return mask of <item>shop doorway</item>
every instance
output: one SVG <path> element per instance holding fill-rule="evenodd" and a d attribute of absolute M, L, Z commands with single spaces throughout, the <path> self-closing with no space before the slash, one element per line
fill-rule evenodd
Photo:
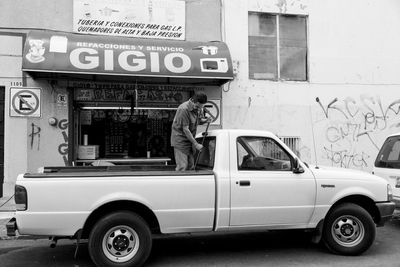
<path fill-rule="evenodd" d="M 150 164 L 175 164 L 173 149 L 170 144 L 172 122 L 178 106 L 190 97 L 192 90 L 188 90 L 183 86 L 160 85 L 126 84 L 92 83 L 83 88 L 77 87 L 73 88 L 73 114 L 74 126 L 73 133 L 74 147 L 73 164 L 78 165 L 95 165 L 99 163 L 110 164 Z"/>
<path fill-rule="evenodd" d="M 75 111 L 77 120 L 75 132 L 78 143 L 78 150 L 76 162 L 88 162 L 92 159 L 99 159 L 110 162 L 119 163 L 125 162 L 129 164 L 129 158 L 133 162 L 138 159 L 149 159 L 148 162 L 154 161 L 158 158 L 162 162 L 167 162 L 172 163 L 173 157 L 173 151 L 170 145 L 170 137 L 172 121 L 175 114 L 175 110 L 152 109 L 130 109 L 112 106 L 96 108 L 87 106 L 77 107 Z"/>
<path fill-rule="evenodd" d="M 0 197 L 3 197 L 3 193 L 4 173 L 4 120 L 5 100 L 5 86 L 0 86 Z"/>

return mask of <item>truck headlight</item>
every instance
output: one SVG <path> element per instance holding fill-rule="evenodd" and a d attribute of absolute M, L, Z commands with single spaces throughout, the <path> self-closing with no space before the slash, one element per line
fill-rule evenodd
<path fill-rule="evenodd" d="M 387 183 L 387 197 L 388 201 L 392 201 L 393 199 L 393 193 L 392 188 L 389 183 L 388 185 Z"/>

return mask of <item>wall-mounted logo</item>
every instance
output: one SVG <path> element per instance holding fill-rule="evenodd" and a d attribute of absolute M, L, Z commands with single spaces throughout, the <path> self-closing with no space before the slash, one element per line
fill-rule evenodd
<path fill-rule="evenodd" d="M 30 48 L 28 54 L 26 55 L 26 59 L 32 63 L 39 63 L 45 60 L 44 56 L 43 56 L 45 52 L 45 48 L 43 47 L 44 41 L 39 39 L 30 39 L 29 42 Z"/>
<path fill-rule="evenodd" d="M 218 53 L 218 47 L 214 46 L 202 46 L 198 47 L 201 48 L 203 54 L 208 55 L 214 55 Z"/>
<path fill-rule="evenodd" d="M 67 37 L 66 36 L 62 36 L 54 35 L 50 38 L 49 52 L 60 53 L 67 53 L 68 41 Z"/>
<path fill-rule="evenodd" d="M 229 69 L 228 63 L 226 58 L 202 58 L 201 60 L 200 58 L 201 70 L 203 72 L 211 72 L 226 73 Z"/>

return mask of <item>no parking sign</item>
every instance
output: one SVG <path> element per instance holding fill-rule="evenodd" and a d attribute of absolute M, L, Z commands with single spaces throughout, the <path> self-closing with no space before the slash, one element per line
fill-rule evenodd
<path fill-rule="evenodd" d="M 213 119 L 211 123 L 211 125 L 220 125 L 220 110 L 221 100 L 214 100 L 214 99 L 206 102 L 206 103 L 204 106 L 206 110 L 206 117 L 212 117 Z"/>
<path fill-rule="evenodd" d="M 17 87 L 10 87 L 10 116 L 15 117 L 41 117 L 41 88 Z"/>

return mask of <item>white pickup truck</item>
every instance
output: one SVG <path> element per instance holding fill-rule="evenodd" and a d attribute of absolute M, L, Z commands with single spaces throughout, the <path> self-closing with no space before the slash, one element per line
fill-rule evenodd
<path fill-rule="evenodd" d="M 332 252 L 347 255 L 356 255 L 362 253 L 370 247 L 374 240 L 377 226 L 381 226 L 391 217 L 394 210 L 390 186 L 384 179 L 365 172 L 334 168 L 310 167 L 304 163 L 278 138 L 269 132 L 248 130 L 217 130 L 209 132 L 206 137 L 198 136 L 199 142 L 204 141 L 204 148 L 200 154 L 196 171 L 175 172 L 172 166 L 109 166 L 87 167 L 48 167 L 41 173 L 19 174 L 16 184 L 15 197 L 17 208 L 16 216 L 8 224 L 9 235 L 15 234 L 16 229 L 22 235 L 45 235 L 56 239 L 65 238 L 88 239 L 89 254 L 96 266 L 136 266 L 144 263 L 152 248 L 152 236 L 158 234 L 197 233 L 209 233 L 225 231 L 260 231 L 280 229 L 302 229 L 314 231 L 314 242 L 322 240 Z"/>

